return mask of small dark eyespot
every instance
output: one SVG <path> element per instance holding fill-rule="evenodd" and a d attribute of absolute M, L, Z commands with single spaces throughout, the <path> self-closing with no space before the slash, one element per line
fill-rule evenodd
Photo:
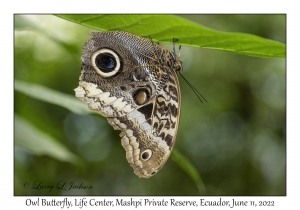
<path fill-rule="evenodd" d="M 157 172 L 155 171 L 150 174 L 153 175 Z"/>
<path fill-rule="evenodd" d="M 146 161 L 149 159 L 150 159 L 150 158 L 152 155 L 152 151 L 149 149 L 144 150 L 141 154 L 141 160 Z"/>
<path fill-rule="evenodd" d="M 144 152 L 142 155 L 142 156 L 143 159 L 147 159 L 149 157 L 149 153 L 148 152 Z"/>
<path fill-rule="evenodd" d="M 121 86 L 120 88 L 122 91 L 126 91 L 126 87 L 125 86 Z"/>

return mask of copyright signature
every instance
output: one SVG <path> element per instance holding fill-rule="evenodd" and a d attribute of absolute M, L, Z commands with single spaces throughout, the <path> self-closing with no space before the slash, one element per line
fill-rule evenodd
<path fill-rule="evenodd" d="M 50 185 L 44 184 L 45 183 L 39 181 L 35 181 L 32 183 L 31 183 L 28 181 L 24 181 L 22 185 L 23 189 L 28 189 L 43 190 L 48 190 L 49 192 L 53 190 L 52 189 L 54 188 L 54 185 Z"/>
<path fill-rule="evenodd" d="M 29 189 L 30 187 L 30 182 L 29 181 L 25 181 L 25 183 L 24 181 L 22 185 L 23 189 Z"/>
<path fill-rule="evenodd" d="M 21 188 L 26 189 L 45 190 L 50 192 L 54 189 L 52 188 L 66 191 L 73 190 L 82 190 L 93 189 L 93 186 L 89 185 L 87 185 L 81 182 L 71 181 L 72 182 L 64 181 L 60 181 L 55 185 L 51 184 L 47 184 L 41 181 L 33 181 L 35 182 L 24 181 Z"/>

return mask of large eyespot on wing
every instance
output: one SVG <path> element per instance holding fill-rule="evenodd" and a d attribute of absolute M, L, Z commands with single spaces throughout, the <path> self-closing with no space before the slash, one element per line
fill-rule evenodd
<path fill-rule="evenodd" d="M 119 72 L 120 72 L 122 68 L 120 56 L 112 50 L 105 48 L 101 49 L 98 49 L 100 50 L 94 52 L 91 57 L 91 64 L 92 66 L 95 70 L 101 77 L 106 78 L 114 76 Z"/>

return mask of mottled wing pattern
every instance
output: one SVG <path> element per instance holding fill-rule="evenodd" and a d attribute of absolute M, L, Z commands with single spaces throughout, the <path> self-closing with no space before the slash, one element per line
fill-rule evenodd
<path fill-rule="evenodd" d="M 170 69 L 170 74 L 162 89 L 152 101 L 152 102 L 130 113 L 126 116 L 119 118 L 119 121 L 113 123 L 115 128 L 123 127 L 123 131 L 120 136 L 122 137 L 121 142 L 126 151 L 126 156 L 128 161 L 134 169 L 134 172 L 140 177 L 149 177 L 153 175 L 161 169 L 169 157 L 175 143 L 180 117 L 180 104 L 181 102 L 179 84 L 176 73 Z M 140 157 L 143 151 L 145 151 L 149 148 L 153 151 L 152 156 L 148 161 L 142 161 Z"/>
<path fill-rule="evenodd" d="M 103 33 L 92 33 L 92 39 L 87 41 L 83 49 L 82 64 L 82 73 L 80 77 L 79 87 L 75 89 L 76 95 L 79 99 L 87 103 L 89 108 L 99 113 L 107 118 L 109 123 L 117 130 L 121 130 L 120 136 L 122 145 L 126 151 L 126 159 L 133 168 L 134 172 L 137 176 L 147 178 L 152 176 L 160 170 L 169 157 L 174 146 L 178 128 L 180 115 L 180 89 L 176 71 L 181 70 L 181 62 L 173 53 L 146 39 L 124 32 L 107 32 Z"/>
<path fill-rule="evenodd" d="M 181 101 L 180 94 L 180 88 L 177 76 L 174 70 L 170 69 L 168 76 L 168 80 L 166 81 L 165 85 L 161 91 L 157 95 L 154 107 L 152 119 L 153 121 L 152 126 L 153 124 L 153 135 L 159 137 L 164 141 L 165 141 L 170 151 L 171 151 L 175 143 L 179 122 L 180 116 L 180 105 Z"/>

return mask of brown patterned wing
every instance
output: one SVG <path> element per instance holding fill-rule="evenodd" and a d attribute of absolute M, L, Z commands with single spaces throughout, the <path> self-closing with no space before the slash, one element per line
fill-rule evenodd
<path fill-rule="evenodd" d="M 180 117 L 180 112 L 181 98 L 179 82 L 176 73 L 170 69 L 170 74 L 167 76 L 169 77 L 163 88 L 157 96 L 154 107 L 152 119 L 153 121 L 152 126 L 153 124 L 153 135 L 157 137 L 162 139 L 162 141 L 168 146 L 168 150 L 171 154 L 171 152 L 175 143 L 178 128 Z M 164 157 L 167 158 L 169 157 Z"/>
<path fill-rule="evenodd" d="M 145 178 L 151 177 L 159 171 L 168 159 L 174 146 L 178 128 L 180 115 L 180 89 L 176 72 L 182 69 L 180 60 L 171 52 L 146 39 L 124 32 L 105 32 L 103 33 L 92 33 L 92 39 L 87 41 L 83 49 L 82 64 L 82 73 L 80 77 L 79 86 L 75 89 L 76 95 L 79 99 L 87 103 L 89 108 L 96 111 L 107 118 L 108 122 L 117 130 L 121 130 L 120 136 L 122 145 L 126 151 L 126 159 L 133 168 L 136 175 Z"/>
<path fill-rule="evenodd" d="M 121 142 L 122 145 L 126 151 L 126 156 L 127 160 L 133 168 L 136 175 L 140 177 L 147 178 L 151 177 L 161 169 L 168 159 L 174 146 L 180 119 L 180 103 L 181 103 L 179 82 L 176 73 L 170 69 L 170 73 L 162 86 L 162 88 L 155 98 L 145 105 L 131 112 L 126 115 L 115 118 L 108 118 L 108 120 L 115 129 L 122 130 L 120 136 L 122 137 Z"/>

